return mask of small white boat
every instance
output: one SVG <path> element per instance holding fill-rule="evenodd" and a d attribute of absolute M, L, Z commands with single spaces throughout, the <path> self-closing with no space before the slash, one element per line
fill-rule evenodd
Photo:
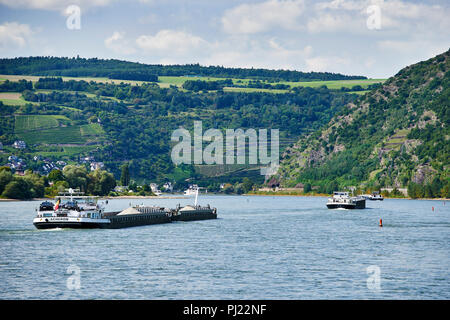
<path fill-rule="evenodd" d="M 184 195 L 190 196 L 194 196 L 198 193 L 199 189 L 198 185 L 194 184 L 192 185 L 191 185 L 184 191 Z"/>
<path fill-rule="evenodd" d="M 365 198 L 367 200 L 380 200 L 380 201 L 384 200 L 383 196 L 378 192 L 373 192 L 373 193 L 369 195 L 370 194 L 361 195 L 359 196 Z"/>

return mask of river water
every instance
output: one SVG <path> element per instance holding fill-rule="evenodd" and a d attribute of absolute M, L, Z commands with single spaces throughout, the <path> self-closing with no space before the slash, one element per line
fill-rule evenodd
<path fill-rule="evenodd" d="M 0 299 L 450 299 L 450 202 L 388 199 L 382 202 L 367 201 L 367 210 L 328 210 L 325 205 L 326 198 L 312 197 L 230 196 L 202 196 L 199 201 L 218 208 L 218 220 L 193 221 L 113 230 L 36 230 L 32 224 L 38 201 L 0 203 Z M 192 199 L 110 199 L 108 209 L 112 211 L 126 208 L 131 203 L 175 207 L 177 203 L 188 204 Z M 383 219 L 383 228 L 378 227 L 379 218 Z"/>

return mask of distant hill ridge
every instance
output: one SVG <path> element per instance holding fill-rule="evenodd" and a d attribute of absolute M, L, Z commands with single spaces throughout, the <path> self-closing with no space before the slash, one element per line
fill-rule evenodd
<path fill-rule="evenodd" d="M 228 68 L 220 66 L 202 66 L 198 64 L 172 65 L 146 64 L 112 59 L 52 57 L 28 57 L 8 58 L 0 59 L 0 74 L 36 75 L 49 76 L 94 77 L 107 77 L 112 79 L 129 80 L 157 81 L 157 76 L 203 76 L 225 78 L 263 78 L 278 81 L 301 81 L 352 80 L 367 79 L 367 77 L 361 76 L 350 76 L 336 73 L 322 72 L 304 72 L 292 70 L 273 70 L 257 68 Z"/>
<path fill-rule="evenodd" d="M 373 187 L 407 187 L 411 189 L 416 185 L 426 186 L 421 196 L 439 196 L 448 193 L 449 187 L 450 133 L 449 129 L 450 117 L 450 50 L 431 59 L 406 67 L 389 79 L 379 88 L 373 90 L 361 97 L 355 103 L 350 103 L 332 118 L 330 122 L 321 129 L 312 134 L 302 138 L 284 153 L 279 171 L 272 181 L 287 186 L 292 186 L 302 183 L 310 183 L 319 187 L 323 192 L 346 186 Z"/>

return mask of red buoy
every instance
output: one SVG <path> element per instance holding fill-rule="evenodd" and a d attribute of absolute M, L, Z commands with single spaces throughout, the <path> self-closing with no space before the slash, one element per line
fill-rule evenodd
<path fill-rule="evenodd" d="M 434 211 L 434 206 L 432 206 L 432 211 Z"/>
<path fill-rule="evenodd" d="M 382 220 L 381 218 L 379 221 L 379 226 L 382 227 L 383 227 Z"/>

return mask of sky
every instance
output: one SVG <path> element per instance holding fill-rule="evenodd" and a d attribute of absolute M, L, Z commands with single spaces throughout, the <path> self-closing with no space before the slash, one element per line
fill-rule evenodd
<path fill-rule="evenodd" d="M 195 63 L 233 67 L 285 69 L 304 71 L 322 71 L 354 75 L 362 75 L 372 78 L 386 78 L 394 75 L 405 66 L 430 58 L 449 49 L 450 43 L 450 0 L 417 1 L 397 0 L 226 0 L 40 0 L 0 0 L 0 57 L 37 56 L 48 56 L 113 58 L 151 64 L 178 64 Z"/>

